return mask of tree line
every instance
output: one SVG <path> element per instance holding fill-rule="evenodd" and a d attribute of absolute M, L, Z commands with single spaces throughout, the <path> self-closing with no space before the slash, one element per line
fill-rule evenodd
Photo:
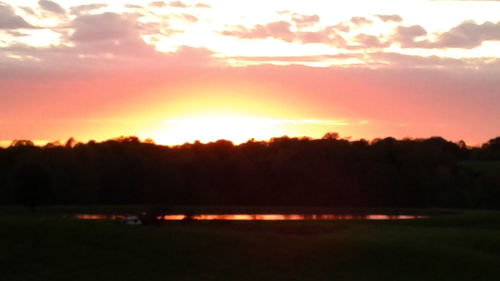
<path fill-rule="evenodd" d="M 492 139 L 480 147 L 467 147 L 464 142 L 454 143 L 440 137 L 398 140 L 390 137 L 371 141 L 342 139 L 335 133 L 330 133 L 320 139 L 279 137 L 266 142 L 250 140 L 238 146 L 224 140 L 203 144 L 198 142 L 169 147 L 155 144 L 151 141 L 141 142 L 137 137 L 125 137 L 99 142 L 78 143 L 71 139 L 65 144 L 53 143 L 40 147 L 27 140 L 15 141 L 8 148 L 0 148 L 0 204 L 24 204 L 33 208 L 40 204 L 147 204 L 170 205 L 291 205 L 344 207 L 477 208 L 500 209 L 500 137 Z"/>

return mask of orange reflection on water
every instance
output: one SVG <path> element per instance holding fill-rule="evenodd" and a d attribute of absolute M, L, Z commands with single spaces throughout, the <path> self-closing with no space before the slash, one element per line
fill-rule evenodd
<path fill-rule="evenodd" d="M 187 216 L 182 214 L 175 214 L 171 215 L 165 215 L 163 216 L 163 220 L 181 220 L 186 219 Z"/>
<path fill-rule="evenodd" d="M 226 214 L 222 215 L 199 215 L 194 217 L 194 219 L 201 220 L 290 220 L 297 219 L 299 218 L 294 215 L 290 215 L 270 214 Z"/>
<path fill-rule="evenodd" d="M 170 214 L 168 215 L 160 216 L 159 219 L 168 220 L 182 220 L 186 219 L 197 220 L 237 220 L 241 221 L 254 220 L 280 221 L 285 220 L 353 220 L 357 219 L 362 220 L 380 220 L 403 219 L 411 219 L 424 218 L 424 216 L 404 215 L 388 215 L 380 214 L 358 215 L 348 215 L 326 214 L 201 214 L 188 216 L 183 214 Z"/>
<path fill-rule="evenodd" d="M 376 214 L 357 215 L 337 214 L 198 214 L 194 215 L 178 214 L 167 214 L 165 215 L 156 216 L 156 220 L 172 221 L 189 220 L 225 220 L 248 221 L 274 221 L 297 220 L 398 220 L 413 219 L 426 218 L 426 216 L 408 215 L 398 215 Z M 119 215 L 86 214 L 77 214 L 74 218 L 88 220 L 100 220 L 109 219 L 113 220 L 126 218 L 125 216 Z"/>

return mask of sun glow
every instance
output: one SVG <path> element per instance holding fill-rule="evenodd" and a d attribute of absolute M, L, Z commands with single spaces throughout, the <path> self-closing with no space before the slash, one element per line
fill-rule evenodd
<path fill-rule="evenodd" d="M 175 144 L 198 141 L 203 142 L 209 142 L 224 139 L 232 141 L 234 143 L 242 143 L 252 138 L 258 140 L 267 140 L 275 136 L 280 136 L 285 133 L 279 126 L 279 120 L 263 118 L 229 115 L 215 115 L 211 116 L 195 117 L 181 119 L 164 120 L 165 126 L 164 131 L 153 137 L 156 142 L 163 144 Z"/>
<path fill-rule="evenodd" d="M 163 125 L 149 135 L 156 143 L 168 145 L 172 145 L 198 141 L 204 143 L 216 141 L 222 139 L 228 140 L 236 144 L 242 143 L 252 139 L 260 141 L 266 141 L 274 137 L 280 137 L 286 135 L 292 137 L 310 136 L 315 138 L 323 136 L 328 131 L 334 130 L 340 126 L 346 126 L 349 124 L 344 120 L 293 119 L 258 118 L 240 115 L 206 115 L 179 119 L 174 119 L 164 120 Z"/>

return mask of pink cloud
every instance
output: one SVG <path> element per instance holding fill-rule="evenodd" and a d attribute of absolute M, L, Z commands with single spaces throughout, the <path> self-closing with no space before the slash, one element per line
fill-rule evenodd
<path fill-rule="evenodd" d="M 500 41 L 500 22 L 495 23 L 487 22 L 480 24 L 470 21 L 466 21 L 446 32 L 441 34 L 438 39 L 433 45 L 434 48 L 471 48 L 478 47 L 485 41 Z"/>
<path fill-rule="evenodd" d="M 294 34 L 290 30 L 291 24 L 285 21 L 276 21 L 278 22 L 273 22 L 263 25 L 257 25 L 249 29 L 242 26 L 238 26 L 235 30 L 225 31 L 222 32 L 223 35 L 232 36 L 238 37 L 244 39 L 257 39 L 274 38 L 289 42 L 294 41 Z"/>
<path fill-rule="evenodd" d="M 360 48 L 385 48 L 390 46 L 392 42 L 387 41 L 385 42 L 381 41 L 379 37 L 372 35 L 364 34 L 360 34 L 355 37 L 356 41 L 360 43 Z"/>
<path fill-rule="evenodd" d="M 426 37 L 427 33 L 424 28 L 418 25 L 408 26 L 400 26 L 398 27 L 394 36 L 394 40 L 400 43 L 403 48 L 456 48 L 471 49 L 481 46 L 484 41 L 500 41 L 500 22 L 495 23 L 487 22 L 480 24 L 470 21 L 466 21 L 451 29 L 445 32 L 437 34 L 437 38 L 435 41 L 431 41 Z M 415 40 L 420 36 L 421 40 Z"/>
<path fill-rule="evenodd" d="M 167 6 L 167 3 L 166 3 L 162 1 L 157 1 L 149 3 L 149 6 L 154 7 L 160 8 L 163 7 Z"/>
<path fill-rule="evenodd" d="M 61 7 L 58 3 L 48 0 L 40 0 L 38 3 L 41 8 L 47 11 L 57 14 L 63 15 L 66 13 L 65 9 Z"/>
<path fill-rule="evenodd" d="M 189 14 L 183 14 L 183 18 L 187 21 L 193 23 L 198 21 L 198 18 L 196 16 Z"/>
<path fill-rule="evenodd" d="M 5 3 L 0 2 L 0 30 L 3 29 L 11 29 L 28 28 L 32 28 L 34 27 L 27 22 L 20 16 L 16 15 L 14 10 L 12 7 Z"/>
<path fill-rule="evenodd" d="M 413 47 L 422 46 L 426 44 L 425 41 L 419 41 L 421 42 L 416 41 L 415 42 L 416 38 L 426 36 L 427 32 L 422 26 L 418 25 L 415 25 L 411 26 L 398 26 L 395 33 L 394 38 L 396 41 L 400 43 L 402 48 Z"/>
<path fill-rule="evenodd" d="M 243 39 L 259 39 L 272 38 L 288 42 L 298 41 L 305 44 L 310 43 L 321 43 L 333 45 L 338 47 L 342 47 L 346 46 L 346 42 L 337 32 L 337 26 L 332 26 L 326 27 L 317 31 L 292 31 L 291 29 L 292 25 L 288 22 L 284 21 L 277 21 L 279 22 L 274 22 L 263 25 L 256 25 L 250 29 L 239 25 L 231 30 L 220 32 L 224 35 L 237 37 Z"/>
<path fill-rule="evenodd" d="M 402 17 L 396 14 L 392 15 L 376 15 L 379 19 L 385 22 L 400 22 L 402 21 Z"/>
<path fill-rule="evenodd" d="M 197 8 L 211 8 L 211 6 L 205 3 L 198 3 L 194 6 Z"/>
<path fill-rule="evenodd" d="M 354 24 L 360 26 L 366 25 L 370 25 L 374 22 L 365 17 L 361 17 L 358 16 L 354 17 L 353 17 L 349 20 Z"/>
<path fill-rule="evenodd" d="M 306 15 L 296 14 L 292 17 L 292 21 L 299 27 L 307 27 L 315 25 L 317 23 L 319 23 L 320 19 L 321 18 L 317 15 Z"/>
<path fill-rule="evenodd" d="M 174 2 L 170 2 L 169 5 L 169 6 L 179 8 L 187 8 L 188 6 L 188 5 L 180 1 L 172 1 Z"/>

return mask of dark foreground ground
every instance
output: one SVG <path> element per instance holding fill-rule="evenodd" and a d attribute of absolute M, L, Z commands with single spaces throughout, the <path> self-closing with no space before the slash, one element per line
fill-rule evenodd
<path fill-rule="evenodd" d="M 500 212 L 476 211 L 465 211 L 458 214 L 438 216 L 427 219 L 400 221 L 304 221 L 280 222 L 222 221 L 174 222 L 160 226 L 127 226 L 111 220 L 103 221 L 77 220 L 63 216 L 54 211 L 32 216 L 7 209 L 0 211 L 0 281 L 21 280 L 66 280 L 124 280 L 343 280 L 412 280 L 433 281 L 460 280 L 475 281 L 500 280 Z"/>

